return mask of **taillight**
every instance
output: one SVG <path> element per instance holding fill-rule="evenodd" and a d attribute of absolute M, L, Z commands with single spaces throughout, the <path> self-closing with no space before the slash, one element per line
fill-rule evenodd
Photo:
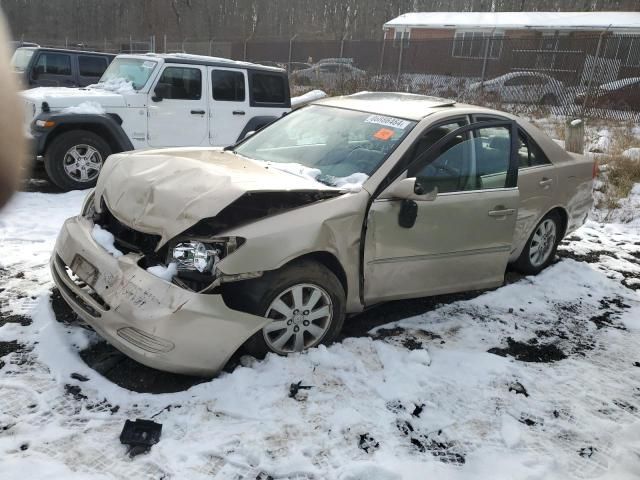
<path fill-rule="evenodd" d="M 592 172 L 592 179 L 595 179 L 597 176 L 599 172 L 598 164 L 597 161 L 594 160 Z"/>

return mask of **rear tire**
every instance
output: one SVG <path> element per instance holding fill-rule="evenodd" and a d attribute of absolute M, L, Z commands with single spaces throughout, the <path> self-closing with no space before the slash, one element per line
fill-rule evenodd
<path fill-rule="evenodd" d="M 345 293 L 342 285 L 334 273 L 320 263 L 306 260 L 290 264 L 277 271 L 267 272 L 259 279 L 229 285 L 224 297 L 231 307 L 260 316 L 274 318 L 272 322 L 256 333 L 243 345 L 249 354 L 262 358 L 269 352 L 283 355 L 312 348 L 321 344 L 329 344 L 334 341 L 342 328 L 345 317 Z"/>
<path fill-rule="evenodd" d="M 537 274 L 549 266 L 554 260 L 557 248 L 561 239 L 563 226 L 559 213 L 551 212 L 544 217 L 536 226 L 519 257 L 514 264 L 515 269 L 522 273 L 527 274 Z"/>
<path fill-rule="evenodd" d="M 46 172 L 51 181 L 65 191 L 86 189 L 95 186 L 100 170 L 108 156 L 112 153 L 110 146 L 106 141 L 93 132 L 81 130 L 73 130 L 61 134 L 52 141 L 46 152 L 44 162 Z"/>

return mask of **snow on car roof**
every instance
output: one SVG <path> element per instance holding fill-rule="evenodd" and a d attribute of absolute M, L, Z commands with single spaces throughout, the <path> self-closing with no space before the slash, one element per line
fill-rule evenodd
<path fill-rule="evenodd" d="M 406 27 L 455 28 L 518 29 L 553 30 L 561 29 L 566 30 L 602 30 L 611 26 L 613 30 L 635 30 L 640 31 L 640 12 L 414 12 L 401 15 L 384 24 L 383 28 Z"/>
<path fill-rule="evenodd" d="M 598 89 L 611 91 L 619 89 L 633 84 L 640 83 L 640 77 L 634 77 L 630 78 L 621 79 L 611 82 L 600 85 Z"/>
<path fill-rule="evenodd" d="M 363 111 L 384 115 L 409 119 L 418 121 L 432 113 L 434 108 L 449 107 L 457 103 L 453 100 L 423 95 L 391 92 L 361 92 L 352 95 L 337 97 L 321 100 L 315 103 L 324 105 Z"/>
<path fill-rule="evenodd" d="M 205 64 L 214 66 L 218 66 L 242 68 L 248 68 L 256 70 L 260 70 L 284 73 L 285 69 L 248 62 L 219 57 L 180 53 L 163 54 L 157 53 L 146 53 L 144 54 L 123 54 L 117 56 L 123 56 L 137 58 L 150 58 L 148 57 L 163 59 L 167 62 L 175 62 L 197 64 Z"/>

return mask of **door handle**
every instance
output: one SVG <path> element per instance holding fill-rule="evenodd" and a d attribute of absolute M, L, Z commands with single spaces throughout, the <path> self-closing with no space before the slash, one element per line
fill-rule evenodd
<path fill-rule="evenodd" d="M 553 179 L 548 179 L 550 178 L 543 177 L 539 182 L 540 187 L 544 188 L 545 189 L 549 187 L 550 187 L 553 182 Z"/>
<path fill-rule="evenodd" d="M 245 111 L 244 111 L 237 110 L 232 112 L 233 115 L 245 115 Z"/>
<path fill-rule="evenodd" d="M 502 217 L 510 215 L 512 215 L 517 211 L 514 209 L 508 209 L 495 207 L 497 208 L 488 212 L 488 215 L 492 217 Z"/>
<path fill-rule="evenodd" d="M 194 115 L 204 115 L 206 113 L 205 110 L 191 110 L 191 112 L 190 113 Z"/>

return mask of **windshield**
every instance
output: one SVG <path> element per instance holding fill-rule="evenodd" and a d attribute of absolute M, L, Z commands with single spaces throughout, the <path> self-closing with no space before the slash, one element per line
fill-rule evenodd
<path fill-rule="evenodd" d="M 125 58 L 115 58 L 103 74 L 98 84 L 112 84 L 124 81 L 130 83 L 135 90 L 139 90 L 144 87 L 156 66 L 157 62 L 152 60 Z"/>
<path fill-rule="evenodd" d="M 12 65 L 15 70 L 24 71 L 28 65 L 30 60 L 34 54 L 35 51 L 32 49 L 22 48 L 18 48 L 14 53 L 11 62 Z"/>
<path fill-rule="evenodd" d="M 275 168 L 279 168 L 301 176 L 307 176 L 326 184 L 339 187 L 345 187 L 354 184 L 360 185 L 373 173 L 417 123 L 412 121 L 364 112 L 321 106 L 309 106 L 288 115 L 262 131 L 249 138 L 233 151 L 256 160 L 268 162 Z"/>

